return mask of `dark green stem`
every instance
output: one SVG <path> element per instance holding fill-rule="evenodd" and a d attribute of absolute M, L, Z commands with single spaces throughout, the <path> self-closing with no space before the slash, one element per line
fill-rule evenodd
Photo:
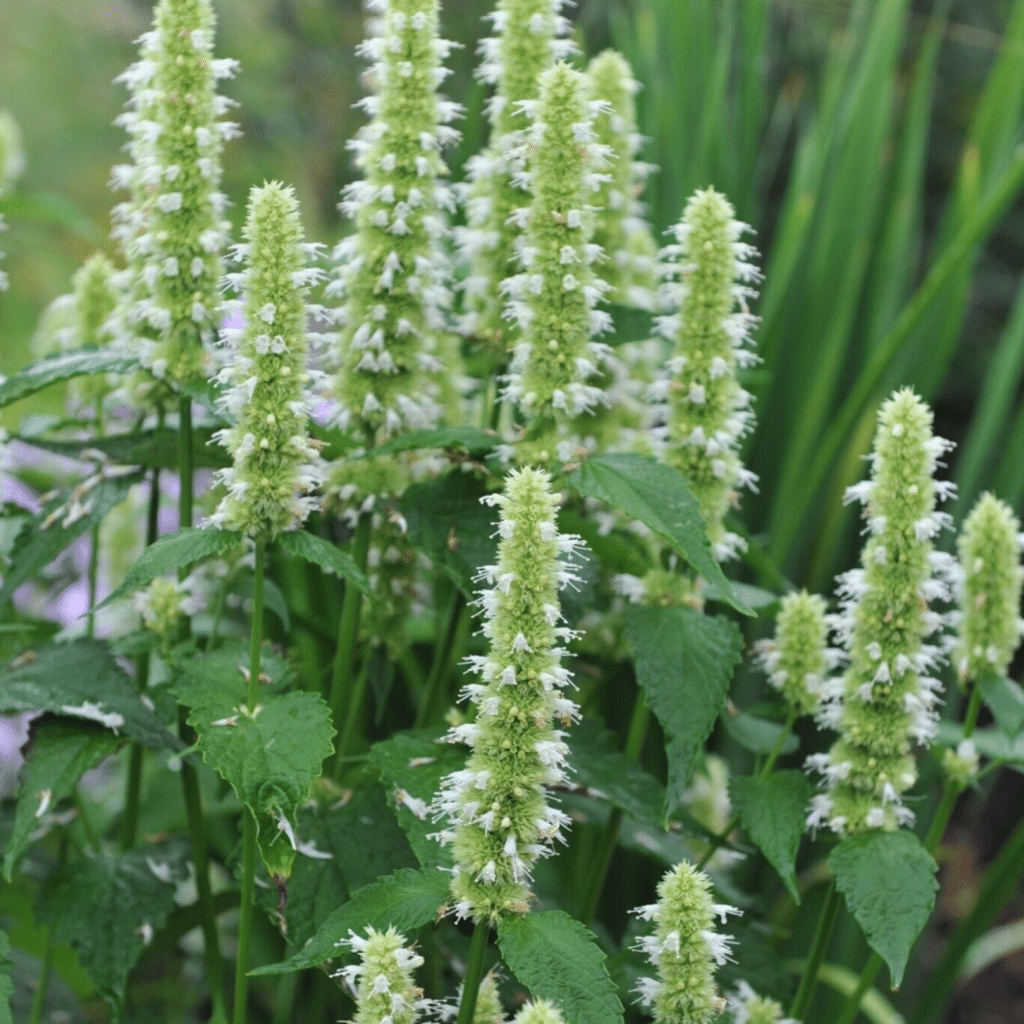
<path fill-rule="evenodd" d="M 830 885 L 821 912 L 810 952 L 807 959 L 799 987 L 789 1011 L 788 1015 L 797 1021 L 803 1021 L 811 1002 L 821 963 L 825 954 L 839 909 L 840 896 L 833 879 Z"/>
<path fill-rule="evenodd" d="M 366 658 L 363 662 L 357 675 L 348 700 L 343 728 L 335 749 L 335 778 L 340 775 L 342 766 L 347 759 L 355 733 L 361 717 L 368 682 L 370 658 Z"/>
<path fill-rule="evenodd" d="M 466 606 L 465 599 L 460 589 L 456 587 L 453 591 L 447 610 L 443 627 L 434 650 L 433 659 L 425 688 L 422 694 L 414 726 L 419 729 L 426 725 L 433 705 L 436 701 L 438 691 L 446 680 L 450 671 L 451 659 L 463 612 Z"/>
<path fill-rule="evenodd" d="M 864 996 L 874 980 L 883 963 L 882 958 L 873 951 L 860 977 L 857 987 L 848 999 L 840 1016 L 834 1024 L 852 1024 L 858 1013 Z"/>
<path fill-rule="evenodd" d="M 482 922 L 475 925 L 471 944 L 465 979 L 456 1024 L 471 1024 L 474 1017 L 479 987 L 483 978 L 490 926 Z"/>
<path fill-rule="evenodd" d="M 88 598 L 88 610 L 86 629 L 86 636 L 91 639 L 94 635 L 95 629 L 95 615 L 94 608 L 96 603 L 100 540 L 100 526 L 97 524 L 92 527 L 91 534 L 90 555 L 87 574 Z"/>
<path fill-rule="evenodd" d="M 29 1024 L 42 1024 L 42 1016 L 52 972 L 56 946 L 54 939 L 55 926 L 51 926 L 48 933 L 47 942 L 38 982 L 31 1006 L 29 1018 Z M 66 835 L 62 835 L 59 847 L 57 871 L 63 870 L 67 857 L 67 851 L 68 841 Z"/>

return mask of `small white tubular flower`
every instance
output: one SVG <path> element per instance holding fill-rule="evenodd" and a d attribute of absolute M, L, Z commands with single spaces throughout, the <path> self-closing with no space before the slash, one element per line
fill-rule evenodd
<path fill-rule="evenodd" d="M 778 1002 L 758 995 L 746 981 L 740 981 L 735 992 L 727 997 L 728 1009 L 732 1015 L 732 1024 L 799 1024 L 794 1019 L 783 1016 L 783 1008 Z"/>
<path fill-rule="evenodd" d="M 735 220 L 732 206 L 722 194 L 710 189 L 696 192 L 687 203 L 681 222 L 674 228 L 676 243 L 663 250 L 666 264 L 662 298 L 670 314 L 657 319 L 658 330 L 674 347 L 659 394 L 664 395 L 665 461 L 684 472 L 701 507 L 716 558 L 723 562 L 745 549 L 744 541 L 725 529 L 724 517 L 738 502 L 738 491 L 756 480 L 743 466 L 739 456 L 740 439 L 752 428 L 753 414 L 749 407 L 750 396 L 736 380 L 737 367 L 757 360 L 746 348 L 757 319 L 747 311 L 748 301 L 755 297 L 760 274 L 755 265 L 756 250 L 739 239 L 747 226 Z"/>
<path fill-rule="evenodd" d="M 608 301 L 648 309 L 653 308 L 657 273 L 657 250 L 640 197 L 652 167 L 637 159 L 643 140 L 637 129 L 634 97 L 639 89 L 626 59 L 616 51 L 608 50 L 592 60 L 587 70 L 592 100 L 601 104 L 594 121 L 595 140 L 609 149 L 609 162 L 593 205 L 598 208 L 593 242 L 601 246 L 607 258 L 598 265 L 598 272 L 610 287 Z"/>
<path fill-rule="evenodd" d="M 306 261 L 298 204 L 292 188 L 275 183 L 251 190 L 244 236 L 247 242 L 244 272 L 240 276 L 244 305 L 245 328 L 225 334 L 231 351 L 220 378 L 229 385 L 221 404 L 232 425 L 214 435 L 233 456 L 233 466 L 217 473 L 227 491 L 211 520 L 216 526 L 243 532 L 255 538 L 271 538 L 279 532 L 297 529 L 317 503 L 310 495 L 322 482 L 322 463 L 318 447 L 306 431 L 312 402 L 307 365 L 306 295 L 310 286 L 295 283 Z M 260 314 L 273 309 L 270 321 Z"/>
<path fill-rule="evenodd" d="M 1020 641 L 1021 631 L 1020 605 L 1022 584 L 1020 524 L 1010 507 L 987 492 L 978 501 L 966 519 L 958 541 L 959 569 L 957 573 L 957 593 L 960 612 L 958 641 L 954 654 L 954 661 L 961 678 L 977 682 L 989 674 L 1004 674 Z"/>
<path fill-rule="evenodd" d="M 478 76 L 496 89 L 487 106 L 491 135 L 487 149 L 469 160 L 466 196 L 467 226 L 455 232 L 461 258 L 471 270 L 464 283 L 466 315 L 463 322 L 464 330 L 511 352 L 517 338 L 505 322 L 501 283 L 508 277 L 521 225 L 513 213 L 525 203 L 521 179 L 528 148 L 524 139 L 529 123 L 526 110 L 537 97 L 539 78 L 555 61 L 575 53 L 575 47 L 567 37 L 569 22 L 560 14 L 567 0 L 499 0 L 491 18 L 496 35 L 482 41 Z"/>
<path fill-rule="evenodd" d="M 140 354 L 142 364 L 155 376 L 179 385 L 204 379 L 221 314 L 219 288 L 229 225 L 222 215 L 227 201 L 220 191 L 222 141 L 235 135 L 235 125 L 218 120 L 226 101 L 216 95 L 216 80 L 233 74 L 234 62 L 212 58 L 215 20 L 210 0 L 159 0 L 152 30 L 142 37 L 140 59 L 121 78 L 132 92 L 125 111 L 116 121 L 130 134 L 127 149 L 132 164 L 113 169 L 113 186 L 129 191 L 129 200 L 115 208 L 113 237 L 120 243 L 128 266 L 128 293 L 118 317 L 119 343 Z"/>
<path fill-rule="evenodd" d="M 341 242 L 335 252 L 337 276 L 329 291 L 341 299 L 339 345 L 340 370 L 335 384 L 343 421 L 378 443 L 400 432 L 436 426 L 448 406 L 456 404 L 461 377 L 457 350 L 446 327 L 451 305 L 448 214 L 454 205 L 442 150 L 460 137 L 450 123 L 461 109 L 438 95 L 438 85 L 445 73 L 441 61 L 451 45 L 438 38 L 438 0 L 386 0 L 380 6 L 380 35 L 364 44 L 363 52 L 375 60 L 370 77 L 378 92 L 365 107 L 374 115 L 356 139 L 356 164 L 365 177 L 346 188 L 340 208 L 353 221 L 355 233 Z"/>
<path fill-rule="evenodd" d="M 641 1003 L 651 1009 L 657 1024 L 707 1024 L 721 1013 L 727 1003 L 718 994 L 715 982 L 715 969 L 730 959 L 731 937 L 715 932 L 715 922 L 740 913 L 733 907 L 713 903 L 710 878 L 687 862 L 682 862 L 664 876 L 658 885 L 658 904 L 638 908 L 633 912 L 656 923 L 654 934 L 640 938 L 637 948 L 645 953 L 656 970 L 656 978 L 641 978 L 637 988 Z"/>
<path fill-rule="evenodd" d="M 559 1008 L 548 1000 L 534 1000 L 526 1003 L 517 1013 L 513 1019 L 514 1024 L 565 1024 L 564 1018 Z"/>
<path fill-rule="evenodd" d="M 841 736 L 827 754 L 816 755 L 807 763 L 823 775 L 827 791 L 813 798 L 810 826 L 827 825 L 840 836 L 876 829 L 893 830 L 914 820 L 912 812 L 904 806 L 902 796 L 918 777 L 912 745 L 928 743 L 934 736 L 941 686 L 933 672 L 944 659 L 940 645 L 925 640 L 944 623 L 944 617 L 929 610 L 930 601 L 949 599 L 947 582 L 952 558 L 935 551 L 931 539 L 946 519 L 934 509 L 939 495 L 949 493 L 933 479 L 940 456 L 951 446 L 932 434 L 932 411 L 910 388 L 897 392 L 881 406 L 874 443 L 870 487 L 858 488 L 854 496 L 865 502 L 864 516 L 869 535 L 862 554 L 862 568 L 840 576 L 838 633 L 848 658 L 848 669 L 820 712 L 822 722 L 837 729 Z"/>
<path fill-rule="evenodd" d="M 585 93 L 585 77 L 562 62 L 541 76 L 532 129 L 530 167 L 532 200 L 526 229 L 516 246 L 522 271 L 501 285 L 510 298 L 506 317 L 518 324 L 522 340 L 516 345 L 504 397 L 516 403 L 523 415 L 534 452 L 522 449 L 527 460 L 545 450 L 553 458 L 559 444 L 578 447 L 590 416 L 608 401 L 601 384 L 604 365 L 611 360 L 611 350 L 593 340 L 603 327 L 594 309 L 605 288 L 588 264 L 601 253 L 589 242 L 593 227 L 588 176 L 603 163 L 603 149 L 592 140 L 592 117 Z"/>
<path fill-rule="evenodd" d="M 341 942 L 358 954 L 360 963 L 342 969 L 341 974 L 354 996 L 357 1008 L 353 1024 L 416 1024 L 424 1010 L 431 1006 L 430 1001 L 424 1000 L 422 990 L 414 984 L 413 971 L 424 964 L 423 958 L 407 945 L 405 937 L 392 928 L 382 933 L 368 926 L 365 940 L 350 931 L 350 938 Z"/>
<path fill-rule="evenodd" d="M 558 534 L 556 520 L 557 495 L 552 493 L 548 474 L 529 468 L 510 472 L 503 495 L 491 495 L 485 500 L 500 507 L 501 524 L 512 522 L 513 528 L 500 540 L 497 565 L 484 568 L 479 577 L 492 586 L 481 591 L 477 604 L 484 609 L 483 633 L 491 643 L 488 656 L 471 661 L 472 671 L 479 673 L 483 684 L 466 688 L 477 710 L 475 723 L 454 728 L 448 738 L 473 747 L 465 769 L 446 777 L 434 804 L 439 817 L 447 818 L 451 828 L 439 837 L 452 843 L 455 863 L 452 891 L 458 916 L 493 922 L 509 914 L 527 912 L 531 871 L 536 858 L 549 855 L 570 819 L 553 805 L 547 789 L 566 780 L 564 731 L 554 728 L 554 719 L 567 727 L 579 711 L 561 692 L 572 683 L 568 671 L 561 666 L 562 644 L 576 635 L 560 624 L 558 591 L 576 580 L 572 558 L 580 538 Z"/>

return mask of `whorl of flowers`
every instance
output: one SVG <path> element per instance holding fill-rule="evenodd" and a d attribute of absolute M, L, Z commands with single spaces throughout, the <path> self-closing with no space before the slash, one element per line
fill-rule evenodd
<path fill-rule="evenodd" d="M 958 541 L 959 569 L 958 573 L 959 639 L 954 655 L 955 663 L 961 678 L 978 681 L 989 674 L 1004 674 L 1020 641 L 1022 622 L 1020 615 L 1022 579 L 1021 564 L 1022 539 L 1019 522 L 1010 507 L 987 492 L 978 501 L 966 519 Z"/>
<path fill-rule="evenodd" d="M 611 287 L 609 301 L 649 309 L 653 307 L 657 267 L 657 249 L 639 197 L 652 166 L 636 160 L 643 140 L 637 129 L 634 99 L 639 87 L 625 58 L 615 50 L 606 50 L 591 61 L 587 69 L 593 98 L 607 105 L 596 114 L 594 127 L 598 142 L 610 150 L 610 158 L 606 170 L 607 180 L 602 185 L 594 204 L 598 208 L 593 242 L 601 246 L 606 258 L 598 267 L 598 272 Z"/>
<path fill-rule="evenodd" d="M 129 132 L 128 153 L 133 163 L 113 168 L 113 187 L 130 191 L 130 199 L 116 207 L 114 237 L 120 241 L 129 269 L 130 293 L 120 321 L 121 343 L 139 350 L 141 362 L 157 377 L 179 384 L 202 379 L 221 316 L 219 288 L 229 225 L 222 216 L 227 201 L 220 191 L 222 142 L 237 135 L 237 125 L 218 120 L 232 102 L 216 94 L 216 80 L 234 75 L 236 61 L 213 59 L 215 17 L 209 0 L 159 0 L 153 29 L 141 37 L 140 60 L 121 77 L 132 93 L 125 112 L 116 121 Z"/>
<path fill-rule="evenodd" d="M 20 129 L 10 112 L 0 110 L 0 198 L 9 192 L 17 179 L 24 172 L 25 160 Z M 0 270 L 0 291 L 4 291 L 8 286 L 8 279 L 5 273 Z M 7 229 L 4 218 L 0 215 L 0 233 Z M 5 255 L 0 249 L 0 259 Z"/>
<path fill-rule="evenodd" d="M 840 653 L 827 645 L 828 631 L 825 600 L 802 590 L 784 595 L 777 619 L 774 641 L 761 643 L 758 659 L 772 686 L 781 692 L 792 712 L 799 715 L 813 714 L 819 705 L 826 673 L 837 665 Z"/>
<path fill-rule="evenodd" d="M 563 1015 L 558 1007 L 549 1001 L 545 1000 L 534 1000 L 526 1003 L 517 1013 L 513 1019 L 515 1024 L 565 1024 Z"/>
<path fill-rule="evenodd" d="M 202 603 L 191 591 L 189 581 L 181 582 L 170 577 L 158 577 L 142 590 L 136 593 L 134 600 L 135 610 L 141 615 L 144 627 L 157 637 L 160 650 L 165 652 L 170 649 L 176 637 L 181 616 L 193 616 L 201 609 Z"/>
<path fill-rule="evenodd" d="M 230 386 L 223 397 L 222 408 L 233 425 L 214 435 L 233 456 L 233 466 L 217 473 L 228 490 L 210 521 L 221 528 L 239 530 L 255 538 L 269 538 L 281 531 L 297 529 L 317 503 L 309 495 L 323 480 L 320 450 L 308 436 L 307 425 L 312 406 L 311 371 L 307 369 L 307 306 L 305 297 L 322 272 L 307 267 L 308 257 L 317 251 L 317 245 L 304 245 L 297 200 L 292 188 L 274 182 L 251 190 L 244 233 L 247 244 L 237 247 L 246 269 L 230 278 L 242 292 L 245 327 L 223 331 L 232 353 L 219 379 Z"/>
<path fill-rule="evenodd" d="M 344 943 L 358 954 L 360 963 L 343 967 L 340 973 L 353 993 L 357 1007 L 353 1024 L 415 1024 L 423 1010 L 432 1006 L 431 1002 L 424 999 L 422 990 L 413 983 L 413 971 L 424 964 L 423 958 L 407 945 L 405 937 L 392 928 L 383 933 L 367 926 L 365 939 L 352 932 Z"/>
<path fill-rule="evenodd" d="M 813 755 L 807 762 L 825 778 L 828 791 L 813 798 L 810 826 L 827 825 L 840 836 L 876 829 L 893 830 L 914 820 L 902 797 L 918 777 L 911 745 L 928 743 L 934 736 L 941 683 L 931 675 L 944 658 L 941 648 L 925 639 L 945 625 L 945 617 L 929 609 L 930 602 L 947 600 L 952 558 L 933 549 L 932 539 L 950 522 L 949 515 L 936 511 L 936 502 L 952 494 L 953 485 L 932 479 L 941 455 L 950 449 L 950 443 L 932 434 L 932 411 L 911 389 L 902 389 L 881 405 L 874 443 L 871 478 L 849 488 L 846 499 L 862 501 L 868 538 L 862 553 L 862 566 L 838 578 L 842 612 L 837 618 L 837 632 L 848 659 L 847 672 L 827 689 L 819 717 L 841 735 L 828 753 Z"/>
<path fill-rule="evenodd" d="M 745 549 L 745 541 L 725 528 L 724 517 L 738 502 L 739 489 L 753 486 L 757 478 L 743 466 L 738 451 L 741 438 L 752 428 L 753 414 L 749 408 L 750 396 L 736 380 L 736 369 L 757 363 L 757 357 L 745 347 L 758 320 L 748 312 L 747 302 L 757 295 L 754 285 L 761 279 L 754 262 L 756 250 L 739 239 L 749 228 L 735 219 L 733 209 L 726 197 L 712 189 L 696 192 L 688 201 L 681 221 L 674 229 L 676 243 L 664 249 L 666 279 L 662 297 L 671 314 L 657 318 L 657 331 L 674 346 L 665 377 L 654 387 L 653 398 L 664 403 L 665 461 L 683 471 L 701 508 L 716 559 L 726 561 Z"/>
<path fill-rule="evenodd" d="M 500 340 L 507 331 L 500 285 L 509 275 L 520 226 L 510 218 L 523 202 L 522 186 L 514 180 L 525 166 L 524 137 L 530 124 L 521 104 L 537 98 L 540 75 L 556 61 L 571 56 L 576 48 L 566 36 L 571 25 L 561 14 L 567 0 L 500 0 L 490 17 L 495 35 L 480 42 L 482 60 L 476 73 L 486 83 L 496 88 L 486 107 L 491 128 L 487 149 L 468 160 L 467 227 L 455 232 L 462 256 L 471 267 L 464 284 L 467 312 L 462 327 L 469 333 Z"/>
<path fill-rule="evenodd" d="M 721 1013 L 725 1005 L 715 986 L 715 969 L 729 960 L 733 939 L 714 930 L 716 918 L 724 923 L 729 914 L 740 914 L 734 907 L 713 903 L 709 876 L 684 861 L 666 873 L 658 885 L 658 903 L 637 908 L 636 914 L 655 923 L 654 934 L 639 938 L 637 948 L 644 952 L 656 970 L 656 977 L 640 978 L 637 987 L 641 1003 L 651 1009 L 657 1024 L 707 1024 Z"/>
<path fill-rule="evenodd" d="M 728 1009 L 732 1016 L 732 1024 L 798 1024 L 792 1018 L 784 1017 L 782 1006 L 774 1000 L 758 995 L 746 981 L 740 981 L 735 992 L 727 997 Z"/>
<path fill-rule="evenodd" d="M 595 308 L 607 286 L 596 277 L 591 265 L 601 256 L 600 248 L 590 241 L 593 227 L 592 201 L 604 160 L 604 148 L 595 141 L 592 118 L 598 105 L 587 100 L 584 76 L 562 62 L 541 76 L 539 101 L 525 105 L 534 115 L 528 171 L 524 175 L 533 198 L 525 214 L 525 231 L 515 245 L 520 271 L 501 285 L 510 298 L 506 316 L 517 324 L 522 337 L 516 344 L 504 397 L 515 402 L 526 420 L 529 434 L 540 442 L 550 437 L 562 462 L 570 459 L 579 441 L 573 435 L 583 428 L 577 421 L 607 402 L 607 395 L 598 383 L 612 350 L 592 339 L 609 327 L 609 315 Z"/>
<path fill-rule="evenodd" d="M 435 425 L 441 415 L 442 379 L 456 371 L 440 361 L 450 350 L 441 343 L 451 299 L 447 283 L 450 271 L 444 245 L 448 233 L 447 212 L 455 205 L 450 187 L 441 180 L 448 172 L 441 151 L 460 137 L 450 124 L 459 114 L 459 106 L 439 97 L 437 88 L 447 73 L 441 64 L 453 44 L 438 38 L 438 0 L 375 0 L 371 8 L 382 15 L 380 34 L 364 42 L 361 52 L 374 61 L 370 77 L 378 92 L 360 102 L 373 119 L 350 144 L 365 178 L 346 187 L 340 209 L 352 219 L 356 232 L 341 242 L 334 253 L 339 275 L 329 292 L 343 297 L 340 334 L 340 370 L 336 384 L 343 424 L 359 426 L 372 442 L 400 432 Z"/>
<path fill-rule="evenodd" d="M 562 692 L 572 679 L 562 664 L 563 644 L 576 635 L 561 623 L 558 590 L 577 581 L 572 560 L 581 539 L 558 533 L 556 514 L 559 496 L 552 493 L 547 473 L 526 467 L 508 474 L 504 494 L 492 494 L 482 500 L 500 509 L 498 564 L 482 568 L 479 578 L 489 585 L 477 599 L 484 616 L 482 631 L 490 643 L 489 655 L 469 658 L 470 670 L 481 675 L 482 683 L 467 685 L 462 694 L 477 706 L 476 721 L 452 728 L 449 740 L 466 743 L 473 749 L 465 768 L 447 777 L 435 802 L 438 817 L 446 817 L 450 826 L 437 837 L 453 847 L 455 865 L 452 884 L 456 916 L 485 923 L 528 910 L 528 884 L 535 859 L 550 855 L 569 817 L 549 803 L 547 788 L 566 781 L 564 732 L 554 727 L 555 720 L 568 727 L 579 710 Z"/>

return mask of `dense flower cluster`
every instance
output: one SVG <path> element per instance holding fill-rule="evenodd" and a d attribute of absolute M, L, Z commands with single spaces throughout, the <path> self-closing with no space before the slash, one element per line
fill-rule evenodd
<path fill-rule="evenodd" d="M 545 473 L 527 468 L 509 473 L 504 492 L 483 499 L 500 509 L 498 564 L 481 569 L 481 579 L 490 585 L 481 592 L 478 602 L 484 613 L 482 632 L 490 643 L 490 654 L 469 658 L 471 668 L 483 682 L 467 685 L 463 694 L 477 706 L 476 721 L 453 727 L 449 738 L 473 748 L 465 769 L 448 776 L 436 801 L 437 816 L 447 818 L 450 827 L 438 835 L 442 842 L 452 844 L 455 864 L 452 887 L 457 917 L 493 922 L 510 913 L 524 913 L 528 908 L 528 884 L 535 859 L 549 855 L 569 817 L 552 805 L 546 788 L 566 781 L 564 732 L 554 727 L 556 721 L 567 727 L 579 710 L 561 691 L 572 682 L 561 661 L 573 631 L 561 624 L 558 590 L 577 581 L 571 560 L 581 541 L 558 532 L 555 510 L 559 502 Z"/>
<path fill-rule="evenodd" d="M 936 502 L 952 494 L 953 485 L 932 479 L 941 456 L 952 445 L 932 434 L 932 410 L 908 388 L 895 393 L 880 409 L 873 451 L 871 478 L 850 488 L 846 499 L 862 501 L 868 536 L 862 555 L 862 567 L 840 576 L 838 634 L 849 661 L 845 674 L 827 693 L 820 715 L 822 722 L 838 730 L 841 736 L 828 753 L 813 755 L 807 762 L 824 776 L 828 789 L 814 798 L 809 822 L 814 828 L 825 824 L 841 836 L 873 829 L 893 830 L 914 820 L 902 797 L 918 777 L 911 744 L 926 744 L 933 738 L 941 683 L 931 674 L 944 659 L 940 646 L 925 640 L 943 626 L 946 618 L 929 608 L 930 602 L 949 599 L 950 556 L 934 550 L 932 540 L 949 522 L 949 515 L 936 511 Z"/>
<path fill-rule="evenodd" d="M 317 503 L 309 494 L 323 481 L 320 450 L 306 432 L 313 401 L 310 386 L 313 373 L 307 367 L 307 305 L 304 297 L 323 273 L 307 266 L 309 255 L 317 253 L 317 245 L 304 245 L 297 201 L 292 188 L 272 183 L 251 191 L 244 234 L 247 244 L 237 247 L 246 269 L 231 278 L 243 294 L 245 327 L 224 329 L 232 354 L 220 376 L 228 387 L 221 404 L 232 425 L 214 435 L 233 456 L 233 466 L 217 473 L 228 490 L 211 519 L 215 525 L 259 538 L 298 528 Z"/>
<path fill-rule="evenodd" d="M 385 933 L 368 927 L 365 939 L 350 931 L 348 939 L 342 942 L 358 954 L 360 962 L 343 968 L 340 973 L 354 995 L 357 1006 L 353 1024 L 416 1024 L 422 1012 L 434 1004 L 423 998 L 422 990 L 413 983 L 413 971 L 424 964 L 423 958 L 406 945 L 405 937 L 390 927 Z"/>

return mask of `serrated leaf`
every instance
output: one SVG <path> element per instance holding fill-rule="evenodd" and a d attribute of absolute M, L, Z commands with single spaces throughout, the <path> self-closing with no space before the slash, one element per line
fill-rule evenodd
<path fill-rule="evenodd" d="M 613 304 L 606 307 L 606 311 L 612 318 L 612 331 L 601 338 L 602 342 L 614 346 L 645 341 L 651 338 L 653 330 L 653 317 L 650 312 L 631 306 Z"/>
<path fill-rule="evenodd" d="M 86 349 L 60 354 L 33 364 L 7 378 L 0 386 L 0 409 L 54 383 L 78 376 L 108 373 L 125 373 L 135 369 L 139 366 L 137 357 L 109 350 Z"/>
<path fill-rule="evenodd" d="M 529 989 L 534 998 L 550 1000 L 560 1007 L 567 1024 L 622 1024 L 623 1010 L 615 985 L 609 976 L 605 957 L 591 931 L 562 911 L 544 911 L 501 920 L 498 929 L 498 942 L 504 961 L 517 979 Z"/>
<path fill-rule="evenodd" d="M 424 429 L 411 431 L 379 447 L 367 451 L 364 457 L 369 458 L 411 450 L 460 447 L 472 452 L 482 452 L 491 450 L 503 441 L 498 434 L 469 426 L 453 426 L 433 429 Z"/>
<path fill-rule="evenodd" d="M 3 584 L 0 588 L 0 607 L 11 600 L 17 588 L 53 561 L 76 540 L 89 532 L 117 505 L 125 499 L 131 487 L 141 479 L 138 474 L 104 480 L 84 499 L 89 511 L 76 521 L 67 526 L 62 525 L 63 519 L 58 519 L 47 527 L 43 526 L 51 513 L 62 505 L 61 499 L 52 502 L 38 515 L 23 525 L 10 554 L 10 565 L 3 574 Z"/>
<path fill-rule="evenodd" d="M 721 715 L 721 721 L 726 733 L 739 744 L 752 753 L 766 755 L 772 752 L 784 730 L 778 723 L 758 717 L 746 711 L 741 711 L 736 714 L 726 712 Z M 798 749 L 799 742 L 796 736 L 791 733 L 782 744 L 781 753 L 790 754 Z"/>
<path fill-rule="evenodd" d="M 487 492 L 477 478 L 460 473 L 455 473 L 440 479 L 411 486 L 404 492 L 398 506 L 406 520 L 410 542 L 444 570 L 467 597 L 473 597 L 477 588 L 474 577 L 481 566 L 494 563 L 498 545 L 494 535 L 497 515 L 494 510 L 481 504 L 480 499 Z"/>
<path fill-rule="evenodd" d="M 633 648 L 637 680 L 666 735 L 669 777 L 666 796 L 666 814 L 679 804 L 695 764 L 724 704 L 734 669 L 741 659 L 742 637 L 735 624 L 721 616 L 711 617 L 687 608 L 672 608 L 629 606 L 626 617 L 626 634 Z"/>
<path fill-rule="evenodd" d="M 685 477 L 676 469 L 649 457 L 631 453 L 610 453 L 587 458 L 567 479 L 583 496 L 601 499 L 626 515 L 643 523 L 665 540 L 709 583 L 714 585 L 722 600 L 744 614 L 752 614 L 751 610 L 736 596 L 713 555 L 697 500 L 693 497 Z"/>
<path fill-rule="evenodd" d="M 935 861 L 914 834 L 904 829 L 892 832 L 872 832 L 845 838 L 832 852 L 829 859 L 838 889 L 845 897 L 848 909 L 860 925 L 870 945 L 888 965 L 893 987 L 899 987 L 914 943 L 927 922 L 933 907 L 937 887 Z"/>
<path fill-rule="evenodd" d="M 103 453 L 111 463 L 172 470 L 178 470 L 179 439 L 177 430 L 165 427 L 143 431 L 90 438 L 80 441 L 55 440 L 31 436 L 22 436 L 17 439 L 29 445 L 76 459 L 83 449 L 92 449 Z M 194 468 L 220 468 L 231 464 L 231 457 L 222 446 L 210 443 L 215 429 L 208 427 L 194 427 L 192 459 Z"/>
<path fill-rule="evenodd" d="M 439 829 L 430 814 L 416 803 L 413 810 L 402 794 L 408 795 L 428 808 L 439 790 L 441 779 L 465 766 L 466 752 L 465 747 L 438 742 L 439 731 L 410 731 L 395 734 L 387 740 L 373 744 L 369 754 L 367 765 L 378 772 L 389 790 L 389 801 L 395 809 L 396 818 L 407 836 L 419 862 L 425 868 L 442 866 L 450 868 L 452 861 L 450 848 L 429 837 Z"/>
<path fill-rule="evenodd" d="M 31 722 L 26 758 L 22 772 L 12 833 L 4 850 L 3 875 L 10 882 L 13 871 L 33 832 L 39 826 L 42 813 L 48 808 L 55 808 L 60 801 L 72 793 L 80 777 L 116 750 L 120 743 L 118 737 L 101 725 L 74 719 L 45 715 Z"/>
<path fill-rule="evenodd" d="M 199 528 L 185 527 L 175 533 L 161 537 L 153 544 L 147 547 L 129 569 L 123 581 L 97 608 L 102 607 L 146 585 L 160 576 L 177 571 L 207 557 L 220 554 L 241 543 L 243 538 L 241 533 L 210 528 Z"/>
<path fill-rule="evenodd" d="M 639 821 L 649 824 L 659 824 L 665 796 L 664 788 L 658 780 L 635 762 L 630 760 L 619 750 L 616 735 L 592 719 L 585 719 L 573 728 L 568 738 L 571 753 L 568 760 L 572 766 L 575 782 L 587 788 L 591 795 L 603 799 Z"/>
<path fill-rule="evenodd" d="M 289 553 L 318 565 L 322 568 L 340 576 L 350 582 L 365 594 L 370 594 L 369 581 L 350 556 L 330 542 L 305 530 L 283 533 L 279 539 L 281 547 Z"/>
<path fill-rule="evenodd" d="M 993 673 L 978 681 L 977 685 L 981 688 L 982 695 L 996 722 L 1010 740 L 1015 739 L 1024 727 L 1024 689 L 1014 681 L 1000 674 Z"/>
<path fill-rule="evenodd" d="M 73 641 L 51 644 L 38 651 L 33 660 L 15 669 L 6 671 L 0 691 L 0 713 L 42 711 L 97 722 L 152 749 L 180 749 L 180 743 L 142 700 L 133 682 L 118 664 L 105 643 L 96 640 L 81 639 Z"/>
<path fill-rule="evenodd" d="M 47 882 L 40 896 L 40 915 L 54 924 L 54 941 L 70 944 L 77 952 L 82 965 L 106 1001 L 117 1011 L 123 1003 L 128 975 L 146 945 L 147 938 L 160 930 L 175 907 L 176 883 L 188 876 L 178 852 L 151 845 L 118 855 L 104 854 L 76 860 Z"/>
<path fill-rule="evenodd" d="M 13 1024 L 13 1018 L 10 1003 L 10 999 L 14 992 L 13 972 L 14 966 L 9 956 L 10 950 L 9 941 L 5 932 L 0 928 L 0 1024 Z"/>
<path fill-rule="evenodd" d="M 284 824 L 295 831 L 299 807 L 306 801 L 313 781 L 319 776 L 323 760 L 332 752 L 333 728 L 328 707 L 320 696 L 306 691 L 263 695 L 253 715 L 246 710 L 246 682 L 238 670 L 211 674 L 201 658 L 188 663 L 175 688 L 179 701 L 190 709 L 188 721 L 196 731 L 202 758 L 230 784 L 255 817 L 260 853 L 270 875 L 282 879 L 288 878 L 296 854 Z"/>
<path fill-rule="evenodd" d="M 255 969 L 250 975 L 279 974 L 314 966 L 345 955 L 347 949 L 338 945 L 351 930 L 363 933 L 368 925 L 382 931 L 392 926 L 400 932 L 409 933 L 435 919 L 439 909 L 448 902 L 450 877 L 444 870 L 428 869 L 403 869 L 355 892 L 347 903 L 331 914 L 301 951 L 285 961 Z"/>
<path fill-rule="evenodd" d="M 812 793 L 810 783 L 800 770 L 773 772 L 765 778 L 732 776 L 729 783 L 730 800 L 745 832 L 779 874 L 798 905 L 800 901 L 796 880 L 795 864 L 801 838 L 805 830 L 807 809 Z"/>

